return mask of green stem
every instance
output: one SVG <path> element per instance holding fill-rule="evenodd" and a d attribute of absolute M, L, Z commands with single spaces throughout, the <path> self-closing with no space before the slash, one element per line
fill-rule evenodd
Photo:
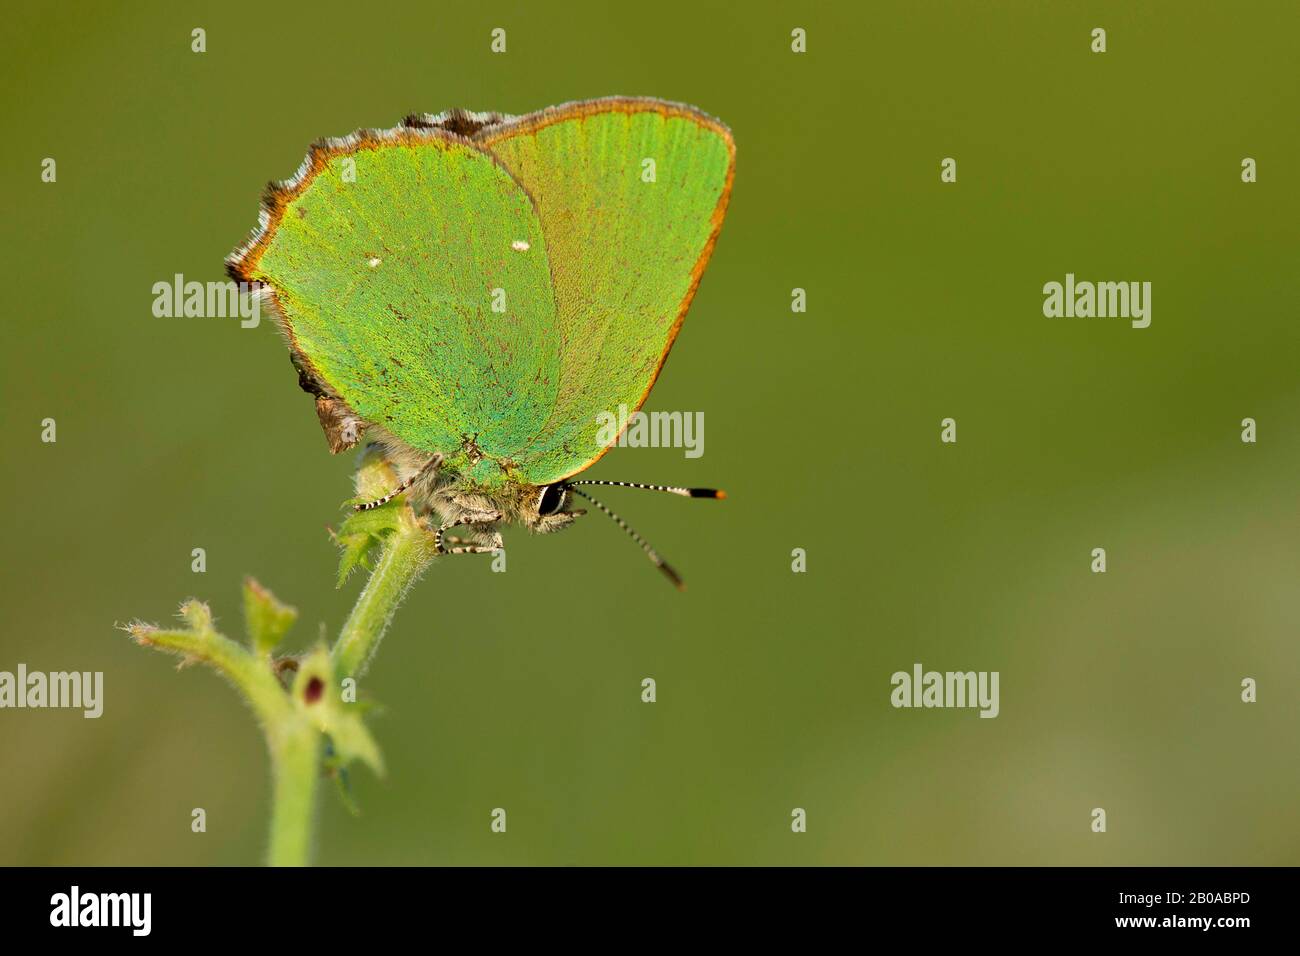
<path fill-rule="evenodd" d="M 434 556 L 428 535 L 414 519 L 404 516 L 398 528 L 385 539 L 377 562 L 341 632 L 332 654 L 336 675 L 358 677 L 364 672 L 405 594 Z M 300 866 L 309 863 L 316 788 L 320 777 L 321 739 L 314 726 L 297 722 L 268 727 L 273 762 L 274 792 L 268 863 L 273 866 Z"/>
<path fill-rule="evenodd" d="M 321 732 L 298 712 L 270 668 L 270 663 L 214 630 L 209 610 L 199 602 L 186 602 L 181 611 L 192 627 L 188 630 L 161 629 L 146 625 L 134 625 L 127 629 L 138 643 L 207 663 L 226 676 L 246 696 L 265 732 L 272 763 L 273 791 L 268 863 L 275 866 L 300 866 L 309 863 L 315 794 L 320 773 Z"/>
<path fill-rule="evenodd" d="M 383 542 L 374 568 L 331 653 L 321 644 L 316 652 L 297 659 L 298 673 L 288 693 L 281 683 L 270 655 L 298 614 L 251 579 L 245 581 L 245 611 L 252 651 L 216 632 L 210 610 L 202 602 L 190 600 L 180 608 L 188 629 L 163 629 L 140 622 L 123 627 L 138 643 L 180 655 L 187 661 L 203 661 L 227 677 L 248 699 L 266 734 L 272 765 L 272 812 L 267 862 L 273 866 L 306 866 L 310 861 L 316 796 L 321 775 L 325 735 L 329 737 L 334 755 L 344 763 L 358 757 L 382 775 L 382 757 L 357 713 L 347 710 L 335 696 L 340 678 L 362 676 L 403 597 L 436 553 L 432 538 L 405 504 L 384 517 Z M 395 480 L 386 464 L 378 460 L 358 475 L 358 492 L 364 495 Z"/>
<path fill-rule="evenodd" d="M 279 683 L 269 668 L 240 645 L 216 632 L 201 620 L 195 630 L 166 630 L 146 625 L 134 625 L 127 629 L 139 644 L 175 653 L 187 659 L 205 662 L 224 675 L 243 692 L 263 726 L 269 729 L 283 722 L 291 712 L 288 699 Z"/>
<path fill-rule="evenodd" d="M 434 557 L 429 535 L 412 518 L 387 537 L 373 571 L 345 624 L 333 651 L 337 672 L 342 677 L 360 677 L 366 670 L 398 606 L 411 586 Z"/>
<path fill-rule="evenodd" d="M 268 729 L 273 773 L 273 800 L 267 863 L 271 866 L 307 866 L 310 861 L 316 790 L 320 776 L 321 735 L 313 725 L 296 718 L 291 724 Z"/>

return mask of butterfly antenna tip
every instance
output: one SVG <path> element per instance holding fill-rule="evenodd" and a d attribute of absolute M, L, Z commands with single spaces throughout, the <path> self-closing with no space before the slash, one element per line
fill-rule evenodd
<path fill-rule="evenodd" d="M 597 499 L 573 486 L 574 483 L 568 483 L 572 491 L 589 502 L 617 524 L 621 528 L 637 543 L 652 562 L 673 584 L 680 591 L 685 591 L 685 583 L 678 573 L 636 532 L 619 516 Z M 583 484 L 594 484 L 599 482 L 588 481 Z"/>
<path fill-rule="evenodd" d="M 578 485 L 596 485 L 631 488 L 663 492 L 691 498 L 705 498 L 721 500 L 727 497 L 726 492 L 719 489 L 703 488 L 689 488 L 677 486 L 666 486 L 635 482 L 600 480 L 579 480 L 567 482 L 570 487 Z"/>

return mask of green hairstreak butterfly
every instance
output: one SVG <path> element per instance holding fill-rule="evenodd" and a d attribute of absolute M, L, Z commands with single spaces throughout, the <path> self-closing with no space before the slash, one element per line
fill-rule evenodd
<path fill-rule="evenodd" d="M 680 588 L 681 579 L 642 538 L 579 485 L 621 485 L 696 497 L 724 497 L 716 490 L 575 479 L 614 443 L 598 440 L 600 412 L 642 406 L 666 359 L 719 234 L 732 184 L 735 148 L 728 128 L 692 107 L 653 99 L 617 97 L 567 104 L 520 117 L 463 111 L 410 116 L 392 130 L 370 130 L 314 143 L 295 177 L 267 188 L 256 231 L 226 260 L 230 276 L 256 287 L 280 320 L 302 387 L 315 396 L 317 413 L 332 452 L 352 447 L 365 435 L 382 447 L 401 482 L 390 495 L 358 507 L 376 507 L 405 491 L 418 511 L 438 514 L 438 549 L 446 553 L 487 552 L 501 548 L 499 525 L 516 522 L 537 533 L 562 529 L 584 511 L 569 508 L 577 495 L 615 520 Z M 458 527 L 465 540 L 443 536 Z"/>

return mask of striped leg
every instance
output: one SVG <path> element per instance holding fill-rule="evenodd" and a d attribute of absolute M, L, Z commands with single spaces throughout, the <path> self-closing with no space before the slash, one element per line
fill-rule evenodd
<path fill-rule="evenodd" d="M 418 471 L 391 492 L 376 500 L 360 503 L 354 506 L 356 511 L 365 511 L 374 509 L 386 504 L 394 498 L 405 491 L 423 477 L 438 469 L 445 457 L 440 453 L 435 453 L 431 459 Z"/>
<path fill-rule="evenodd" d="M 486 525 L 501 520 L 502 515 L 497 512 L 465 515 L 454 521 L 447 522 L 437 529 L 435 539 L 437 552 L 442 555 L 495 553 L 503 548 L 503 542 L 499 532 L 492 532 L 492 545 L 462 544 L 452 547 L 447 547 L 444 538 L 446 532 L 454 527 L 474 525 Z"/>
<path fill-rule="evenodd" d="M 448 549 L 448 553 L 452 553 L 452 549 L 463 546 L 470 546 L 478 544 L 471 538 L 452 535 L 445 535 L 443 540 L 444 544 Z M 495 534 L 495 538 L 500 538 L 499 534 Z"/>

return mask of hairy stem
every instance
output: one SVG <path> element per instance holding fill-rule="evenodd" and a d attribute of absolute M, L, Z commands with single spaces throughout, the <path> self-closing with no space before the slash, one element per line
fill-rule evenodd
<path fill-rule="evenodd" d="M 134 625 L 127 629 L 139 644 L 175 653 L 190 661 L 200 661 L 208 664 L 228 678 L 245 696 L 260 722 L 268 729 L 282 722 L 290 713 L 289 701 L 271 670 L 255 658 L 241 645 L 202 625 L 196 630 L 161 629 L 147 625 Z"/>
<path fill-rule="evenodd" d="M 310 861 L 316 792 L 320 775 L 321 735 L 315 727 L 302 719 L 296 719 L 268 730 L 272 761 L 273 783 L 272 811 L 267 862 L 269 866 L 307 866 Z"/>
<path fill-rule="evenodd" d="M 383 758 L 365 723 L 355 696 L 340 692 L 343 679 L 363 674 L 405 593 L 436 554 L 434 540 L 405 503 L 385 509 L 358 511 L 344 525 L 336 538 L 344 548 L 340 563 L 340 583 L 378 545 L 378 559 L 331 653 L 322 641 L 311 651 L 292 658 L 293 668 L 284 668 L 273 652 L 299 614 L 250 577 L 244 581 L 244 607 L 249 646 L 233 641 L 216 631 L 210 609 L 199 600 L 182 603 L 179 616 L 187 626 L 167 629 L 139 622 L 122 626 L 138 644 L 181 656 L 184 663 L 203 662 L 225 676 L 247 699 L 264 731 L 272 764 L 272 810 L 267 862 L 273 866 L 305 866 L 310 862 L 316 798 L 323 767 L 340 774 L 352 760 L 360 760 L 382 776 Z M 372 499 L 396 479 L 379 455 L 371 455 L 357 472 L 358 495 Z M 279 674 L 292 669 L 294 676 L 286 688 Z"/>
<path fill-rule="evenodd" d="M 306 865 L 309 861 L 315 793 L 320 772 L 321 731 L 297 711 L 268 662 L 215 630 L 207 606 L 193 600 L 182 606 L 182 616 L 190 625 L 189 629 L 162 629 L 147 625 L 133 625 L 127 629 L 138 643 L 180 655 L 186 660 L 206 663 L 228 678 L 243 693 L 264 729 L 272 763 L 273 801 L 268 863 L 279 866 Z"/>
<path fill-rule="evenodd" d="M 360 677 L 366 670 L 398 606 L 411 586 L 435 555 L 429 536 L 413 518 L 404 515 L 400 527 L 386 538 L 373 571 L 345 624 L 332 653 L 338 674 L 343 677 Z"/>

